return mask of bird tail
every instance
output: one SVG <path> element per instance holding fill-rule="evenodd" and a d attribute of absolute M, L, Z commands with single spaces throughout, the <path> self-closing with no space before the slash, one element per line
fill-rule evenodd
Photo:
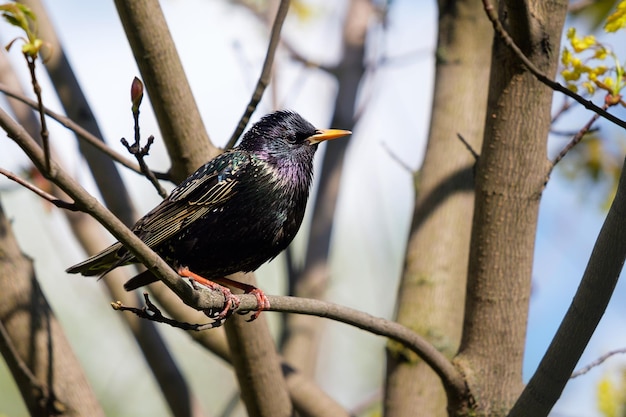
<path fill-rule="evenodd" d="M 84 261 L 70 267 L 65 271 L 69 273 L 79 273 L 85 276 L 97 276 L 101 277 L 116 267 L 129 263 L 129 258 L 125 256 L 125 253 L 120 253 L 120 249 L 124 249 L 121 243 L 117 242 L 99 253 L 91 257 Z"/>
<path fill-rule="evenodd" d="M 158 281 L 158 279 L 151 271 L 147 270 L 129 279 L 124 285 L 124 289 L 127 291 L 131 291 L 138 288 L 149 284 Z"/>

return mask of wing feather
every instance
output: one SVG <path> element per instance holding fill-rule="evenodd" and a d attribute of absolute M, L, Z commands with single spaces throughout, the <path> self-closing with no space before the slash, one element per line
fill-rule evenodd
<path fill-rule="evenodd" d="M 175 235 L 209 212 L 219 208 L 236 194 L 237 179 L 249 164 L 249 157 L 242 153 L 231 152 L 222 155 L 200 169 L 174 190 L 167 199 L 145 216 L 135 225 L 134 230 L 138 235 L 148 246 L 153 247 L 157 246 Z"/>

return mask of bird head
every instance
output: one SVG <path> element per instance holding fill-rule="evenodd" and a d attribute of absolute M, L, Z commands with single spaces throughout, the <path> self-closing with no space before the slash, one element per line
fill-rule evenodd
<path fill-rule="evenodd" d="M 253 152 L 267 160 L 274 160 L 284 162 L 291 160 L 311 161 L 319 143 L 323 141 L 334 139 L 349 135 L 351 131 L 334 129 L 317 129 L 296 112 L 281 110 L 267 115 L 260 119 L 244 136 L 239 148 Z"/>

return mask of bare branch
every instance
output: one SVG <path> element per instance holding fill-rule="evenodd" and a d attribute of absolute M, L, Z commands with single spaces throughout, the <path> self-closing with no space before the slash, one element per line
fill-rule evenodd
<path fill-rule="evenodd" d="M 277 12 L 272 28 L 267 52 L 260 76 L 250 101 L 236 128 L 226 146 L 226 149 L 232 148 L 236 144 L 237 140 L 244 130 L 262 97 L 264 92 L 270 81 L 272 68 L 276 50 L 280 41 L 280 35 L 283 23 L 286 17 L 289 8 L 290 0 L 281 0 Z"/>
<path fill-rule="evenodd" d="M 508 415 L 512 417 L 523 416 L 547 416 L 554 404 L 560 396 L 574 369 L 606 309 L 626 259 L 626 241 L 624 234 L 626 227 L 626 159 L 616 194 L 596 241 L 580 284 L 567 312 L 537 369 Z"/>
<path fill-rule="evenodd" d="M 100 139 L 70 119 L 43 106 L 43 112 L 48 116 L 73 132 L 79 137 L 115 161 L 128 168 L 142 175 L 140 166 L 108 146 Z M 32 100 L 12 89 L 7 85 L 0 83 L 0 91 L 9 96 L 26 104 L 32 108 L 37 110 L 38 106 L 36 101 Z M 157 172 L 153 172 L 156 178 L 163 180 L 171 180 L 167 173 Z"/>
<path fill-rule="evenodd" d="M 432 367 L 435 372 L 440 376 L 447 389 L 459 396 L 468 395 L 463 378 L 459 372 L 446 357 L 422 337 L 411 330 L 395 322 L 372 316 L 366 313 L 347 307 L 325 301 L 298 297 L 284 296 L 267 296 L 270 302 L 270 306 L 267 311 L 301 314 L 326 318 L 347 324 L 377 335 L 388 337 L 403 344 L 413 351 Z M 193 330 L 201 330 L 214 327 L 211 323 L 203 324 L 173 323 L 160 317 L 155 318 L 159 313 L 151 307 L 151 304 L 147 298 L 147 308 L 141 309 L 134 309 L 114 303 L 114 309 L 129 310 L 136 314 L 154 321 L 165 322 L 173 326 Z M 239 312 L 254 311 L 257 307 L 257 300 L 254 294 L 234 294 L 239 300 L 239 306 L 233 310 Z M 203 304 L 203 308 L 209 310 L 218 310 L 223 308 L 224 298 L 220 296 L 211 298 L 209 304 Z"/>
<path fill-rule="evenodd" d="M 141 308 L 126 306 L 121 301 L 112 302 L 111 305 L 114 310 L 131 312 L 141 318 L 160 323 L 164 323 L 176 328 L 184 330 L 190 330 L 199 331 L 213 328 L 221 326 L 223 324 L 223 320 L 217 320 L 210 323 L 200 324 L 195 324 L 179 321 L 171 318 L 165 317 L 157 306 L 151 302 L 148 293 L 143 293 L 145 304 L 147 305 Z"/>
<path fill-rule="evenodd" d="M 150 148 L 154 141 L 154 136 L 150 135 L 144 148 L 140 146 L 139 137 L 137 136 L 133 145 L 130 145 L 124 137 L 119 141 L 125 146 L 129 153 L 135 156 L 138 162 L 142 172 L 154 187 L 162 198 L 166 198 L 168 194 L 166 190 L 161 186 L 153 172 L 149 168 L 146 163 L 144 157 L 148 155 Z M 137 133 L 138 129 L 136 129 Z"/>
<path fill-rule="evenodd" d="M 626 353 L 626 348 L 623 348 L 611 351 L 601 356 L 600 357 L 584 367 L 572 373 L 570 379 L 572 379 L 587 373 L 595 367 L 599 366 L 609 358 L 618 354 L 622 354 Z"/>
<path fill-rule="evenodd" d="M 44 106 L 43 103 L 41 86 L 38 82 L 35 71 L 36 65 L 36 60 L 37 56 L 32 56 L 26 53 L 23 53 L 27 62 L 30 73 L 33 90 L 37 98 L 37 109 L 39 109 L 41 130 L 40 132 L 43 146 L 46 164 L 46 170 L 50 169 L 50 156 L 49 133 L 43 111 Z"/>
<path fill-rule="evenodd" d="M 479 154 L 475 151 L 469 142 L 459 133 L 456 134 L 458 138 L 472 155 L 477 163 L 480 157 Z"/>
<path fill-rule="evenodd" d="M 391 149 L 386 141 L 382 141 L 381 145 L 386 152 L 391 158 L 393 160 L 402 168 L 407 172 L 414 175 L 415 171 L 407 162 L 403 160 L 399 154 L 395 152 Z"/>
<path fill-rule="evenodd" d="M 61 200 L 23 179 L 11 172 L 0 167 L 0 173 L 9 179 L 15 182 L 32 191 L 36 194 L 49 202 L 59 208 L 66 209 L 72 211 L 78 211 L 79 209 L 75 204 Z"/>
<path fill-rule="evenodd" d="M 555 158 L 552 162 L 552 167 L 556 166 L 574 146 L 576 146 L 589 131 L 594 123 L 597 121 L 600 116 L 598 114 L 594 114 L 590 120 L 575 134 L 571 140 L 560 152 Z"/>
<path fill-rule="evenodd" d="M 596 105 L 591 101 L 586 99 L 570 90 L 566 87 L 548 77 L 532 63 L 521 50 L 502 25 L 492 4 L 487 0 L 482 0 L 486 14 L 493 25 L 495 32 L 500 36 L 502 40 L 515 54 L 522 62 L 527 69 L 534 75 L 536 79 L 549 87 L 555 91 L 558 91 L 573 99 L 587 109 L 592 111 L 626 130 L 626 121 L 623 120 L 609 113 L 604 109 Z"/>

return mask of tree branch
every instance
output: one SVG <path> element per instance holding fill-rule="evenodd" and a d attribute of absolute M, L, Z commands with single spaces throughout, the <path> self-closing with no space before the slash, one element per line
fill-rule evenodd
<path fill-rule="evenodd" d="M 584 367 L 572 373 L 570 379 L 578 377 L 585 374 L 594 368 L 600 365 L 613 356 L 626 353 L 626 348 L 622 348 L 608 352 Z"/>
<path fill-rule="evenodd" d="M 289 8 L 290 0 L 280 0 L 280 4 L 277 11 L 276 17 L 273 24 L 270 36 L 270 40 L 261 73 L 250 101 L 245 110 L 237 126 L 225 148 L 227 149 L 231 148 L 236 144 L 237 140 L 244 130 L 262 97 L 265 90 L 271 79 L 271 74 L 276 50 L 280 41 L 280 35 L 283 23 L 286 17 Z"/>
<path fill-rule="evenodd" d="M 72 211 L 79 211 L 75 204 L 61 200 L 23 179 L 11 172 L 0 167 L 0 174 L 28 189 L 47 201 L 59 208 L 66 209 Z"/>
<path fill-rule="evenodd" d="M 406 327 L 392 321 L 372 316 L 366 313 L 344 306 L 325 301 L 287 296 L 268 296 L 270 307 L 267 311 L 301 314 L 325 318 L 344 323 L 376 335 L 387 337 L 403 344 L 428 363 L 441 378 L 446 388 L 459 396 L 464 396 L 468 394 L 463 377 L 447 358 L 432 345 L 423 338 Z M 195 324 L 183 323 L 179 325 L 161 317 L 150 317 L 150 312 L 139 313 L 142 317 L 189 330 L 202 330 L 213 327 L 211 323 L 203 324 Z M 257 306 L 256 297 L 252 294 L 233 294 L 241 302 L 234 312 L 242 313 L 255 310 Z M 204 304 L 202 308 L 219 310 L 223 307 L 224 301 L 223 297 L 213 297 L 209 304 Z M 148 310 L 155 312 L 149 308 L 151 303 L 147 302 Z M 138 314 L 138 309 L 133 309 L 133 313 Z M 113 307 L 119 310 L 119 304 Z M 129 310 L 125 306 L 122 310 Z"/>
<path fill-rule="evenodd" d="M 172 165 L 170 171 L 171 176 L 176 183 L 180 182 L 208 160 L 218 154 L 219 150 L 212 145 L 201 117 L 161 7 L 157 0 L 115 0 L 115 5 L 152 104 Z"/>
<path fill-rule="evenodd" d="M 598 114 L 594 114 L 590 120 L 575 134 L 571 140 L 559 153 L 552 162 L 552 168 L 554 168 L 565 156 L 569 151 L 581 141 L 585 134 L 589 132 L 593 124 L 597 121 L 600 116 Z"/>
<path fill-rule="evenodd" d="M 158 277 L 182 299 L 188 305 L 195 309 L 206 310 L 207 300 L 212 295 L 209 291 L 196 291 L 184 282 L 167 264 L 116 217 L 85 190 L 52 160 L 50 164 L 50 172 L 44 173 L 45 163 L 45 157 L 41 148 L 31 136 L 0 107 L 0 125 L 16 143 L 29 157 L 35 165 L 46 177 L 60 188 L 74 200 L 76 205 L 83 211 L 88 212 L 121 242 L 125 245 L 132 254 Z"/>
<path fill-rule="evenodd" d="M 547 416 L 561 394 L 596 327 L 604 313 L 613 292 L 626 258 L 626 159 L 616 194 L 595 244 L 584 274 L 575 296 L 557 332 L 537 369 L 510 412 L 508 417 L 519 417 L 531 415 L 535 417 Z"/>
<path fill-rule="evenodd" d="M 573 99 L 587 109 L 592 111 L 598 114 L 604 118 L 625 129 L 626 129 L 626 121 L 623 120 L 609 113 L 604 109 L 596 105 L 591 101 L 586 99 L 570 90 L 566 87 L 551 79 L 546 75 L 530 61 L 517 45 L 502 25 L 492 4 L 487 0 L 482 0 L 487 16 L 492 23 L 495 31 L 501 38 L 503 42 L 507 45 L 522 62 L 527 69 L 534 75 L 537 80 L 554 90 L 560 92 Z"/>
<path fill-rule="evenodd" d="M 100 139 L 70 119 L 43 106 L 44 113 L 48 116 L 76 134 L 81 139 L 88 143 L 115 161 L 139 174 L 143 174 L 140 166 L 108 146 Z M 0 91 L 8 96 L 17 100 L 29 106 L 34 109 L 38 109 L 38 105 L 36 101 L 32 100 L 0 82 Z M 157 172 L 152 171 L 156 178 L 163 180 L 172 180 L 167 173 Z"/>

